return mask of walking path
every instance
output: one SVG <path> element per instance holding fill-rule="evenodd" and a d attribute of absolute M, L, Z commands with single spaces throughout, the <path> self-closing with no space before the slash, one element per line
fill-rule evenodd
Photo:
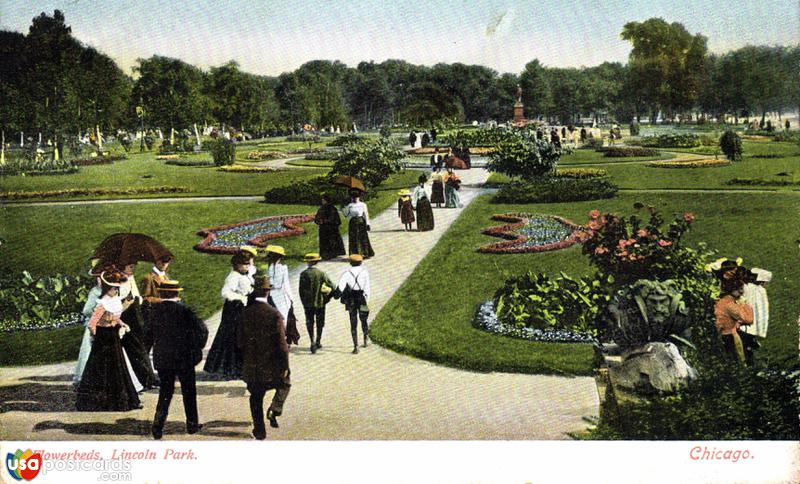
<path fill-rule="evenodd" d="M 447 440 L 476 439 L 566 439 L 568 432 L 585 429 L 584 417 L 598 415 L 598 398 L 593 378 L 587 377 L 570 378 L 555 376 L 494 373 L 476 373 L 440 366 L 388 351 L 373 344 L 353 356 L 348 315 L 337 300 L 329 303 L 322 349 L 311 355 L 297 290 L 299 269 L 291 274 L 302 346 L 291 348 L 292 387 L 279 428 L 269 430 L 268 439 L 401 439 Z M 70 440 L 99 439 L 111 440 L 148 438 L 158 393 L 152 389 L 143 396 L 144 409 L 125 413 L 82 413 L 74 411 L 74 393 L 70 384 L 75 362 L 34 367 L 2 368 L 0 382 L 0 439 Z M 458 216 L 462 209 L 434 209 L 436 230 L 429 232 L 403 232 L 395 210 L 391 208 L 371 220 L 370 239 L 377 255 L 365 263 L 372 276 L 371 319 L 376 315 Z M 181 395 L 175 394 L 164 439 L 249 439 L 252 426 L 245 386 L 241 381 L 209 381 L 203 373 L 198 374 L 198 402 L 201 419 L 206 425 L 201 433 L 188 437 L 184 432 Z M 488 174 L 483 170 L 460 172 L 464 183 L 461 195 L 465 207 L 479 194 Z M 335 281 L 349 265 L 343 259 L 319 264 Z M 208 320 L 210 346 L 219 323 L 219 313 Z"/>

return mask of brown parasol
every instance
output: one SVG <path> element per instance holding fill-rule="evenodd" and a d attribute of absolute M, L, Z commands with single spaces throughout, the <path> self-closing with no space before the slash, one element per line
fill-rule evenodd
<path fill-rule="evenodd" d="M 106 238 L 96 249 L 92 257 L 102 261 L 124 265 L 142 261 L 155 262 L 164 256 L 168 256 L 172 257 L 172 253 L 160 243 L 147 235 L 135 233 L 117 233 Z"/>
<path fill-rule="evenodd" d="M 352 189 L 356 189 L 366 193 L 365 187 L 362 181 L 356 178 L 349 176 L 338 176 L 333 180 L 333 184 L 341 186 Z"/>

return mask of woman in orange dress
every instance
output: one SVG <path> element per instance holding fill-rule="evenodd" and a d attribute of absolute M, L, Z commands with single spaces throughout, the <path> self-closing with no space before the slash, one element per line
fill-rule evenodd
<path fill-rule="evenodd" d="M 745 360 L 743 344 L 737 330 L 740 326 L 753 324 L 754 315 L 752 307 L 739 300 L 743 293 L 744 280 L 741 275 L 738 267 L 723 274 L 721 284 L 721 296 L 715 305 L 716 326 L 722 340 L 726 353 L 737 362 L 743 364 Z"/>

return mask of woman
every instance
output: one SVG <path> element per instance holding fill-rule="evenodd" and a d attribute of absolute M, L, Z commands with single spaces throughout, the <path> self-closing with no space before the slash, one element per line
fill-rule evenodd
<path fill-rule="evenodd" d="M 429 200 L 428 200 L 424 185 L 426 181 L 426 177 L 422 175 L 418 178 L 419 184 L 415 189 L 412 197 L 416 205 L 417 219 L 417 231 L 429 231 L 434 229 L 434 221 L 432 208 Z"/>
<path fill-rule="evenodd" d="M 335 258 L 346 253 L 340 231 L 341 220 L 338 212 L 333 204 L 329 195 L 323 194 L 321 198 L 322 204 L 316 213 L 314 222 L 319 226 L 319 251 L 321 258 L 325 260 Z"/>
<path fill-rule="evenodd" d="M 220 324 L 209 352 L 203 370 L 206 372 L 221 375 L 227 380 L 237 379 L 241 376 L 242 362 L 242 355 L 236 344 L 236 329 L 242 312 L 247 302 L 248 296 L 252 291 L 253 287 L 248 276 L 249 261 L 242 254 L 238 253 L 232 257 L 231 262 L 232 269 L 226 278 L 221 293 L 224 302 Z"/>
<path fill-rule="evenodd" d="M 82 310 L 82 317 L 85 327 L 76 367 L 73 383 L 77 387 L 80 381 L 90 354 L 92 345 L 92 334 L 89 328 L 88 324 L 93 314 L 98 302 L 102 296 L 102 283 L 99 275 L 103 272 L 102 268 L 98 265 L 99 260 L 96 259 L 92 261 L 92 267 L 88 276 L 96 278 L 96 283 L 88 293 L 87 300 Z"/>
<path fill-rule="evenodd" d="M 104 273 L 100 275 L 102 296 L 98 301 L 88 324 L 93 340 L 91 351 L 77 391 L 76 408 L 80 411 L 125 411 L 142 408 L 135 385 L 129 374 L 125 355 L 120 342 L 121 334 L 130 329 L 120 318 L 123 311 L 123 304 L 119 296 L 119 286 L 127 278 L 118 272 Z"/>
<path fill-rule="evenodd" d="M 121 285 L 119 289 L 120 299 L 130 304 L 122 313 L 121 319 L 130 329 L 123 339 L 122 344 L 129 359 L 137 378 L 147 390 L 157 385 L 155 375 L 145 343 L 145 328 L 144 319 L 141 307 L 142 298 L 134 278 L 136 263 L 124 263 L 123 273 L 127 279 Z"/>
<path fill-rule="evenodd" d="M 444 178 L 445 182 L 445 197 L 446 201 L 445 206 L 447 208 L 458 208 L 461 206 L 460 202 L 460 198 L 457 191 L 460 190 L 460 184 L 461 182 L 457 175 L 454 173 L 452 168 L 448 168 Z"/>
<path fill-rule="evenodd" d="M 342 211 L 345 218 L 349 219 L 349 240 L 348 242 L 350 255 L 359 254 L 366 258 L 374 256 L 374 252 L 372 248 L 368 235 L 369 227 L 369 217 L 368 208 L 366 204 L 360 200 L 361 191 L 355 189 L 351 191 L 351 203 L 345 206 Z"/>
<path fill-rule="evenodd" d="M 430 199 L 430 203 L 437 205 L 437 208 L 441 208 L 441 204 L 445 203 L 444 188 L 444 182 L 440 167 L 436 167 L 431 177 L 432 181 L 432 190 Z"/>
<path fill-rule="evenodd" d="M 406 231 L 412 231 L 412 225 L 415 221 L 413 204 L 411 198 L 411 193 L 408 189 L 399 191 L 398 208 L 398 215 L 404 225 Z"/>
<path fill-rule="evenodd" d="M 741 364 L 745 362 L 744 348 L 738 330 L 740 326 L 753 324 L 754 315 L 752 307 L 740 301 L 743 292 L 744 280 L 742 272 L 738 266 L 737 268 L 724 272 L 721 279 L 721 295 L 715 306 L 716 326 L 721 338 L 727 355 L 735 361 Z"/>
<path fill-rule="evenodd" d="M 285 249 L 277 245 L 268 245 L 266 248 L 267 262 L 268 264 L 265 275 L 268 276 L 272 287 L 268 296 L 272 305 L 276 308 L 283 318 L 285 326 L 288 320 L 290 308 L 292 307 L 291 290 L 288 268 L 282 261 L 285 254 Z"/>

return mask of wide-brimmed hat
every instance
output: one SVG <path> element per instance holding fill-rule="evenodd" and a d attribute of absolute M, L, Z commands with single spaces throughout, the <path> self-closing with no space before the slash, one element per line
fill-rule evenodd
<path fill-rule="evenodd" d="M 105 272 L 106 268 L 105 264 L 100 264 L 100 259 L 95 258 L 90 260 L 91 267 L 89 271 L 88 270 L 88 275 L 92 277 L 97 277 L 103 272 Z"/>
<path fill-rule="evenodd" d="M 278 254 L 282 256 L 286 256 L 285 250 L 282 246 L 276 245 L 269 245 L 265 248 L 265 252 Z"/>
<path fill-rule="evenodd" d="M 250 254 L 254 257 L 258 255 L 257 248 L 252 246 L 246 245 L 244 245 L 239 248 L 241 252 Z"/>
<path fill-rule="evenodd" d="M 304 261 L 307 262 L 314 262 L 322 260 L 320 254 L 316 253 L 306 253 L 304 257 Z"/>
<path fill-rule="evenodd" d="M 161 291 L 176 292 L 176 293 L 184 290 L 180 285 L 179 281 L 175 280 L 166 280 L 161 282 L 158 286 L 158 290 Z"/>
<path fill-rule="evenodd" d="M 398 191 L 398 195 L 401 196 L 409 196 L 411 195 L 411 191 L 407 189 L 403 189 L 403 190 Z"/>
<path fill-rule="evenodd" d="M 363 256 L 360 254 L 351 254 L 349 257 L 349 261 L 352 263 L 362 263 L 363 261 Z"/>
<path fill-rule="evenodd" d="M 127 277 L 122 273 L 118 271 L 114 270 L 108 271 L 103 271 L 99 276 L 103 284 L 113 287 L 121 287 L 122 283 L 127 282 Z"/>

